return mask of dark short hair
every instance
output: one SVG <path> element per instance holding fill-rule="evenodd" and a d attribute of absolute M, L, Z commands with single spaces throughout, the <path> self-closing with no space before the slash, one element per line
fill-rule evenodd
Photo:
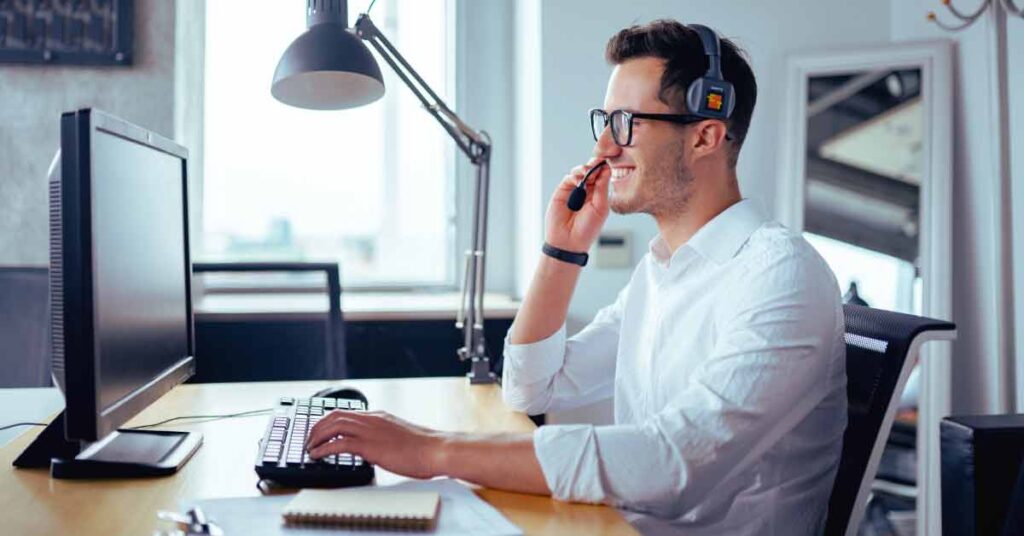
<path fill-rule="evenodd" d="M 694 30 L 675 20 L 661 19 L 642 25 L 634 25 L 619 31 L 608 42 L 606 48 L 606 60 L 615 66 L 633 58 L 653 57 L 665 60 L 665 67 L 660 83 L 659 99 L 677 111 L 687 111 L 686 100 L 686 91 L 690 83 L 707 72 L 709 63 L 699 36 Z M 746 57 L 746 53 L 728 39 L 721 38 L 721 60 L 723 77 L 734 86 L 736 103 L 727 125 L 734 138 L 730 156 L 730 165 L 735 166 L 740 150 L 748 131 L 756 100 L 757 87 L 755 77 Z"/>

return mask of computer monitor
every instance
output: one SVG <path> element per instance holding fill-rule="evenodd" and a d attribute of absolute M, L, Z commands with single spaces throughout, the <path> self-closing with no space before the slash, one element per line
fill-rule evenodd
<path fill-rule="evenodd" d="M 24 466 L 50 465 L 54 477 L 134 476 L 164 474 L 177 470 L 199 446 L 200 436 L 180 432 L 121 430 L 117 428 L 195 372 L 187 193 L 187 149 L 165 138 L 96 109 L 85 109 L 61 115 L 60 176 L 50 180 L 51 254 L 50 273 L 54 378 L 65 396 L 65 410 L 22 455 Z"/>

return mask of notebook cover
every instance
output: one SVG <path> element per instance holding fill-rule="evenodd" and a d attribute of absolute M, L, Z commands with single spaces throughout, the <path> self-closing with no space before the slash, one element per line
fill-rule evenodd
<path fill-rule="evenodd" d="M 365 528 L 392 528 L 408 530 L 431 530 L 435 525 L 440 502 L 439 493 L 432 491 L 399 491 L 366 489 L 329 490 L 307 489 L 301 491 L 284 509 L 282 516 L 287 524 L 310 524 Z"/>

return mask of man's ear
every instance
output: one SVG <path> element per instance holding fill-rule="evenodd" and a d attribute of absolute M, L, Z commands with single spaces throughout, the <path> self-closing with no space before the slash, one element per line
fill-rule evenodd
<path fill-rule="evenodd" d="M 723 121 L 715 120 L 706 120 L 695 124 L 693 129 L 692 144 L 691 148 L 695 157 L 698 157 L 711 154 L 721 149 L 726 142 L 727 127 Z"/>

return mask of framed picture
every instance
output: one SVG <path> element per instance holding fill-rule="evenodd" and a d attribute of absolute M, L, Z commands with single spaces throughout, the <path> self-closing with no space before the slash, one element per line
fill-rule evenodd
<path fill-rule="evenodd" d="M 70 65 L 132 65 L 134 0 L 0 0 L 0 63 Z"/>

